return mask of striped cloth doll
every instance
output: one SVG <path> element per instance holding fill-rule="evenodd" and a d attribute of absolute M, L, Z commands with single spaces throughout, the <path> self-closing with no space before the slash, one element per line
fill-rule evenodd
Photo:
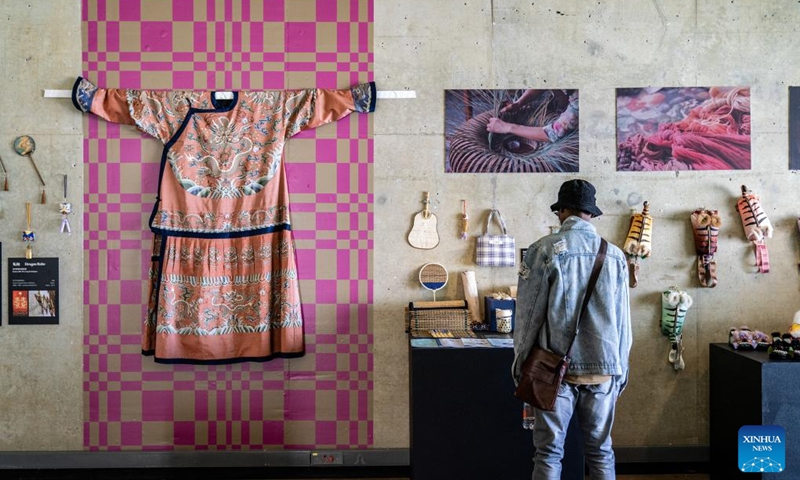
<path fill-rule="evenodd" d="M 692 298 L 686 292 L 681 290 L 674 286 L 672 286 L 662 293 L 662 313 L 660 322 L 660 326 L 662 334 L 668 337 L 671 344 L 671 348 L 668 357 L 670 363 L 676 371 L 684 370 L 685 364 L 682 355 L 683 350 L 682 341 L 682 332 L 687 311 L 691 306 L 693 302 Z"/>
<path fill-rule="evenodd" d="M 762 208 L 760 202 L 759 197 L 751 191 L 750 192 L 745 185 L 741 185 L 742 195 L 738 201 L 736 206 L 741 218 L 746 238 L 754 244 L 755 248 L 756 265 L 758 268 L 759 273 L 768 273 L 770 268 L 769 262 L 769 258 L 765 241 L 766 238 L 771 238 L 773 233 L 773 227 Z"/>
<path fill-rule="evenodd" d="M 650 255 L 652 248 L 652 232 L 653 218 L 649 213 L 649 204 L 646 200 L 643 205 L 643 209 L 641 214 L 632 210 L 630 226 L 629 231 L 623 246 L 623 250 L 628 258 L 629 263 L 630 287 L 635 288 L 638 283 L 639 260 L 646 258 Z"/>
<path fill-rule="evenodd" d="M 691 213 L 691 222 L 693 229 L 693 235 L 698 259 L 697 264 L 699 281 L 702 286 L 712 288 L 717 285 L 717 268 L 715 255 L 717 250 L 717 243 L 721 221 L 718 210 L 708 210 L 704 208 L 700 208 Z"/>
<path fill-rule="evenodd" d="M 800 217 L 798 217 L 796 221 L 798 230 L 799 234 L 800 232 Z M 798 267 L 800 270 L 800 263 L 798 263 Z"/>

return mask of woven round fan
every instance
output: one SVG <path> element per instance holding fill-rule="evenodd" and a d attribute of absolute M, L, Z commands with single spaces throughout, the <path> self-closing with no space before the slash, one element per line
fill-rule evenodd
<path fill-rule="evenodd" d="M 434 302 L 436 299 L 436 291 L 441 290 L 446 284 L 449 278 L 447 270 L 441 264 L 435 263 L 430 263 L 423 265 L 419 272 L 419 280 L 423 287 L 426 289 L 434 292 Z"/>

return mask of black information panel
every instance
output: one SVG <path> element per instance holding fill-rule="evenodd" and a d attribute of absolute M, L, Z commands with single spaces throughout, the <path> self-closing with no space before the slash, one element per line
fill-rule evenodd
<path fill-rule="evenodd" d="M 30 325 L 35 324 L 59 324 L 58 279 L 59 258 L 8 258 L 9 325 L 22 324 Z"/>
<path fill-rule="evenodd" d="M 800 381 L 800 362 L 771 358 L 766 351 L 750 351 L 734 350 L 730 345 L 722 343 L 711 343 L 709 347 L 709 410 L 710 480 L 758 480 L 762 479 L 789 480 L 800 480 L 800 449 L 796 446 L 800 436 Z M 744 426 L 781 426 L 785 432 L 785 465 L 770 464 L 772 471 L 768 468 L 758 468 L 747 471 L 752 463 L 739 460 L 761 461 L 771 457 L 767 454 L 753 454 L 754 450 L 747 444 L 740 450 L 743 439 L 739 431 Z M 784 470 L 779 471 L 776 466 Z"/>
<path fill-rule="evenodd" d="M 522 428 L 522 403 L 513 394 L 515 387 L 510 371 L 514 356 L 513 348 L 424 348 L 410 347 L 411 464 L 413 480 L 427 480 L 456 479 L 463 480 L 518 479 L 532 478 L 534 452 L 532 432 Z M 584 465 L 582 439 L 576 416 L 572 417 L 567 438 L 561 480 L 584 480 Z"/>

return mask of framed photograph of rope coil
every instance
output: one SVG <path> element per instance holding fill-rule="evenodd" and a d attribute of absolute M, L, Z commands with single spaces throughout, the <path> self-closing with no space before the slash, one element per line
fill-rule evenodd
<path fill-rule="evenodd" d="M 491 173 L 500 172 L 515 173 L 538 172 L 578 172 L 579 162 L 579 90 L 548 89 L 530 89 L 496 90 L 481 89 L 477 90 L 445 90 L 445 173 Z"/>
<path fill-rule="evenodd" d="M 616 90 L 617 118 L 617 171 L 732 170 L 749 170 L 751 166 L 751 134 L 750 87 L 687 87 L 673 88 L 650 87 L 646 88 L 620 88 Z"/>

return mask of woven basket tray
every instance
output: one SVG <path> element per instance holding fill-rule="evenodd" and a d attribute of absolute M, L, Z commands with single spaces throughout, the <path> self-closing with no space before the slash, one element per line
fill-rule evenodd
<path fill-rule="evenodd" d="M 470 330 L 470 315 L 467 309 L 452 308 L 438 309 L 426 309 L 418 310 L 406 308 L 405 312 L 406 326 L 406 332 L 413 331 L 440 329 L 446 329 L 455 331 Z"/>

